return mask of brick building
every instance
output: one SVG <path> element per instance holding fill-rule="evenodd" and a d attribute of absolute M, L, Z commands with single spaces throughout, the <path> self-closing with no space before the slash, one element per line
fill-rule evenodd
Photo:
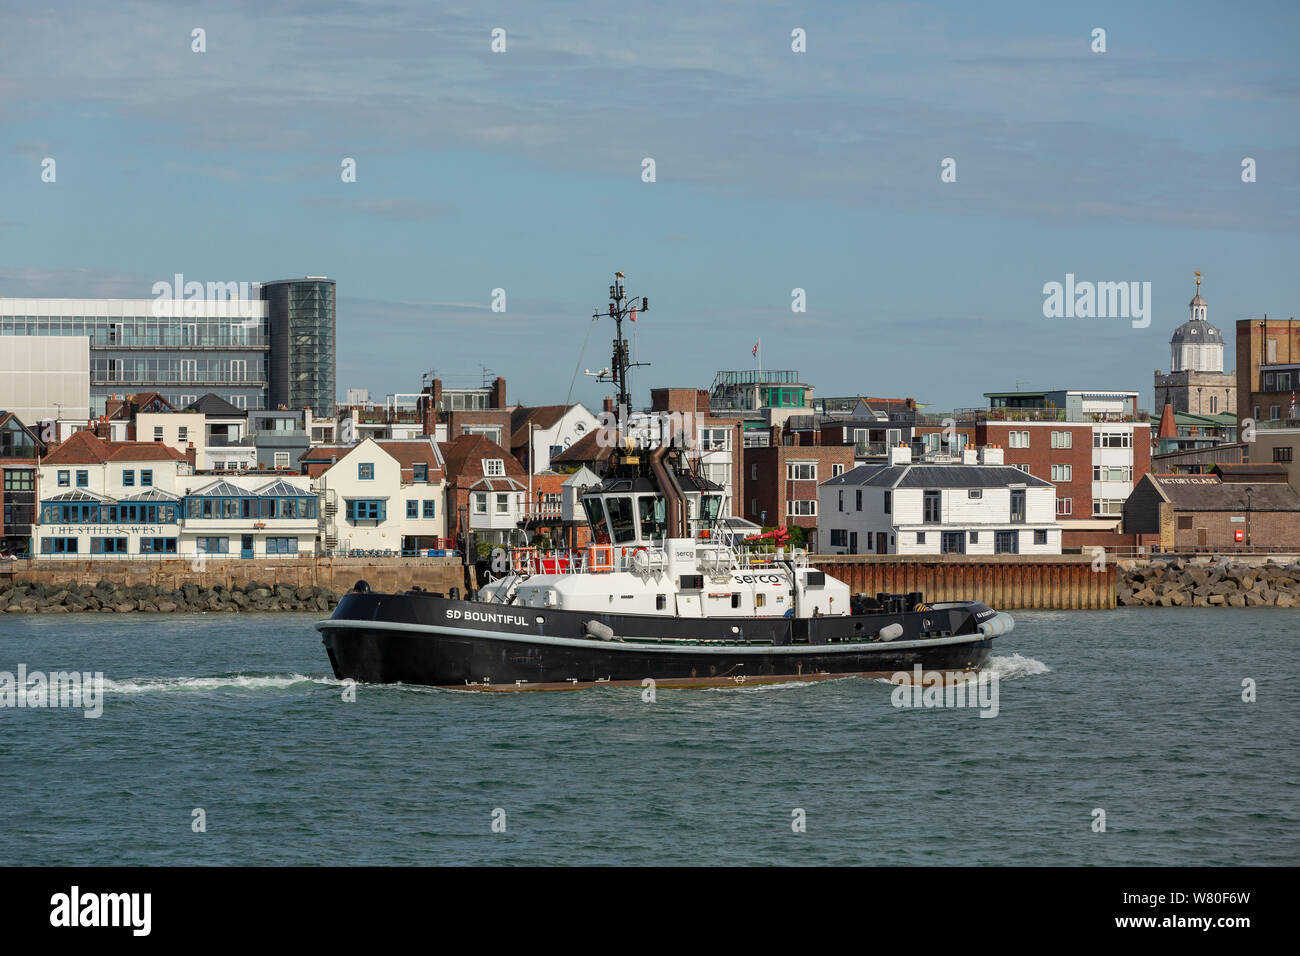
<path fill-rule="evenodd" d="M 1122 543 L 1110 539 L 1118 530 L 1125 503 L 1138 480 L 1150 470 L 1151 424 L 1148 414 L 1137 409 L 1138 392 L 1095 390 L 1061 390 L 1042 392 L 988 393 L 990 408 L 958 410 L 954 417 L 962 424 L 974 423 L 977 445 L 1003 447 L 1005 463 L 1055 484 L 1057 516 L 1062 525 L 1064 548 Z"/>
<path fill-rule="evenodd" d="M 1124 507 L 1124 531 L 1157 542 L 1161 551 L 1287 551 L 1300 549 L 1300 496 L 1288 484 L 1277 480 L 1241 481 L 1221 481 L 1219 475 L 1157 475 L 1148 473 L 1138 484 Z"/>
<path fill-rule="evenodd" d="M 1264 319 L 1240 319 L 1236 324 L 1237 382 L 1239 435 L 1246 436 L 1239 424 L 1245 419 L 1253 419 L 1256 428 L 1294 428 L 1300 426 L 1300 414 L 1296 405 L 1296 395 L 1300 390 L 1300 326 L 1292 319 Z"/>
<path fill-rule="evenodd" d="M 818 522 L 819 483 L 854 468 L 854 449 L 852 445 L 833 445 L 772 444 L 767 447 L 745 447 L 743 456 L 746 487 L 741 516 L 761 525 L 772 526 L 796 526 L 815 532 Z"/>

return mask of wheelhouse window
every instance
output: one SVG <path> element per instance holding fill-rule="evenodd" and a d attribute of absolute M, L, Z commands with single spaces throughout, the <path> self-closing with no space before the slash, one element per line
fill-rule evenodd
<path fill-rule="evenodd" d="M 643 495 L 638 498 L 638 508 L 642 538 L 648 539 L 665 535 L 667 530 L 666 523 L 666 504 L 663 496 L 653 495 Z"/>
<path fill-rule="evenodd" d="M 630 542 L 636 539 L 637 533 L 636 518 L 631 497 L 611 497 L 606 499 L 606 505 L 609 513 L 610 527 L 613 543 L 618 544 Z"/>

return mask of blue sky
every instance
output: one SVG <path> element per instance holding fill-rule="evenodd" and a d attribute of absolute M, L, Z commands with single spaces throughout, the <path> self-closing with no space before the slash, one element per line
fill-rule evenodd
<path fill-rule="evenodd" d="M 1300 73 L 1295 60 L 1300 8 L 1292 3 L 682 4 L 510 3 L 293 3 L 4 5 L 0 56 L 0 295 L 149 297 L 152 284 L 177 272 L 201 281 L 256 281 L 319 273 L 339 281 L 339 386 L 414 392 L 424 371 L 477 380 L 481 366 L 507 378 L 512 401 L 563 402 L 575 369 L 605 366 L 611 326 L 589 322 L 616 268 L 653 306 L 638 328 L 639 398 L 653 385 L 707 387 L 718 369 L 752 367 L 751 346 L 762 337 L 765 366 L 799 369 L 820 394 L 903 395 L 943 408 L 982 404 L 982 392 L 1023 386 L 1136 388 L 1150 404 L 1153 370 L 1169 366 L 1168 334 L 1186 318 L 1195 268 L 1203 271 L 1211 320 L 1227 331 L 1242 316 L 1295 314 L 1300 224 Z M 1069 273 L 1083 280 L 1152 282 L 1154 314 L 1147 330 L 1120 319 L 1044 319 L 1042 286 Z M 579 374 L 573 397 L 598 406 L 604 388 Z M 57 160 L 57 183 L 40 182 L 42 158 Z M 357 159 L 357 183 L 340 181 L 342 158 Z M 942 158 L 957 159 L 957 182 L 940 182 Z M 1256 159 L 1258 181 L 1241 182 L 1242 157 Z M 1106 29 L 1107 53 L 1090 52 L 1093 28 Z M 790 312 L 794 287 L 806 289 L 808 312 Z M 206 30 L 207 53 L 191 53 L 192 28 Z M 807 30 L 807 53 L 790 51 L 793 28 Z M 507 312 L 490 312 L 492 289 L 506 289 Z M 489 51 L 494 27 L 506 29 L 506 53 Z M 657 182 L 642 182 L 642 158 L 655 158 Z"/>

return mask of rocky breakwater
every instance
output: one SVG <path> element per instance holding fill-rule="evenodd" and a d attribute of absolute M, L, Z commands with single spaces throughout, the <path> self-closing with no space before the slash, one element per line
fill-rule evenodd
<path fill-rule="evenodd" d="M 252 582 L 232 587 L 219 585 L 209 588 L 187 582 L 174 590 L 148 585 L 128 585 L 102 580 L 95 584 L 48 584 L 23 580 L 10 585 L 0 583 L 0 613 L 126 613 L 130 612 L 179 613 L 255 611 L 298 611 L 330 612 L 337 603 L 337 595 L 320 587 Z"/>
<path fill-rule="evenodd" d="M 1226 560 L 1173 558 L 1165 561 L 1158 560 L 1120 567 L 1117 585 L 1117 604 L 1123 606 L 1255 607 L 1259 606 L 1300 607 L 1300 562 L 1276 563 L 1272 561 L 1256 566 Z"/>

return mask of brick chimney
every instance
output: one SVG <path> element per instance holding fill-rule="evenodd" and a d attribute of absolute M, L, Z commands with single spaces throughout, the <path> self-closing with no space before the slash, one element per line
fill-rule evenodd
<path fill-rule="evenodd" d="M 614 400 L 611 396 L 606 396 L 603 401 L 603 411 L 606 413 L 613 414 L 615 410 L 614 405 Z"/>
<path fill-rule="evenodd" d="M 196 468 L 196 450 L 193 442 L 188 442 L 185 452 L 186 459 L 192 468 Z"/>
<path fill-rule="evenodd" d="M 506 378 L 498 376 L 493 382 L 490 403 L 490 407 L 499 409 L 503 409 L 507 407 L 506 400 Z"/>

